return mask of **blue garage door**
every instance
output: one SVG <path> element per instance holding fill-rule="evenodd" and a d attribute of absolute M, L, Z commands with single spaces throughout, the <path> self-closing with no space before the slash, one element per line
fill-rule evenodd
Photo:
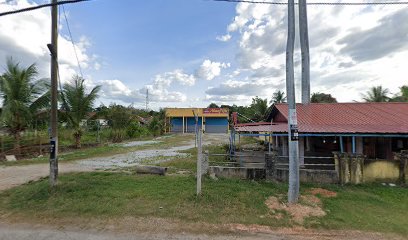
<path fill-rule="evenodd" d="M 171 118 L 171 132 L 183 132 L 183 126 L 182 128 L 183 122 L 183 121 L 182 117 L 178 118 Z"/>
<path fill-rule="evenodd" d="M 227 118 L 215 117 L 211 118 L 207 117 L 205 120 L 205 132 L 208 133 L 227 133 L 228 131 L 228 120 Z"/>
<path fill-rule="evenodd" d="M 195 132 L 195 118 L 193 117 L 189 117 L 185 119 L 186 123 L 186 132 L 193 133 Z M 201 129 L 202 124 L 202 120 L 200 116 L 198 119 L 198 128 Z"/>

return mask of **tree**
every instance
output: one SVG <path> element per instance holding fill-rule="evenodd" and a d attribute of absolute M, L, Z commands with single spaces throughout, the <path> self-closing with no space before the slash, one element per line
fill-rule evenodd
<path fill-rule="evenodd" d="M 406 98 L 408 98 L 408 85 L 403 85 L 405 86 L 400 87 L 401 95 Z"/>
<path fill-rule="evenodd" d="M 327 94 L 318 92 L 314 93 L 313 93 L 311 97 L 311 102 L 314 103 L 337 103 L 337 102 L 336 98 L 332 97 L 331 94 Z"/>
<path fill-rule="evenodd" d="M 79 76 L 75 75 L 72 79 L 70 83 L 64 84 L 61 95 L 62 101 L 62 113 L 65 114 L 69 124 L 74 130 L 75 144 L 77 148 L 81 148 L 81 143 L 82 129 L 81 122 L 86 119 L 88 114 L 92 109 L 94 102 L 98 96 L 101 86 L 96 86 L 88 93 L 86 93 L 86 88 L 84 84 L 85 79 Z"/>
<path fill-rule="evenodd" d="M 163 130 L 163 122 L 158 118 L 160 117 L 153 117 L 153 118 L 149 125 L 149 129 L 153 135 L 155 137 L 161 134 L 162 134 Z"/>
<path fill-rule="evenodd" d="M 279 90 L 278 90 L 273 93 L 272 98 L 270 102 L 270 104 L 282 103 L 286 102 L 286 97 L 284 92 Z"/>
<path fill-rule="evenodd" d="M 251 118 L 255 121 L 263 121 L 265 117 L 265 115 L 268 109 L 268 103 L 267 99 L 262 99 L 257 96 L 254 98 L 252 98 L 252 102 L 250 106 Z"/>
<path fill-rule="evenodd" d="M 218 108 L 220 107 L 216 104 L 214 103 L 213 103 L 209 104 L 210 105 L 206 108 Z"/>
<path fill-rule="evenodd" d="M 366 94 L 362 94 L 363 100 L 365 100 L 367 102 L 386 102 L 390 100 L 390 97 L 387 95 L 390 93 L 388 89 L 386 87 L 384 90 L 382 86 L 374 86 L 376 87 L 371 87 L 369 91 L 366 92 Z"/>
<path fill-rule="evenodd" d="M 395 102 L 408 102 L 408 85 L 405 85 L 400 87 L 400 93 L 396 94 L 391 100 L 390 98 L 390 101 Z"/>
<path fill-rule="evenodd" d="M 14 138 L 14 148 L 20 153 L 20 134 L 28 127 L 32 120 L 34 115 L 40 110 L 49 105 L 50 97 L 49 90 L 47 93 L 47 84 L 42 80 L 36 80 L 38 73 L 35 63 L 26 68 L 20 67 L 19 63 L 14 62 L 12 58 L 8 58 L 7 61 L 6 72 L 0 76 L 0 93 L 3 99 L 3 105 L 1 117 L 1 121 L 7 128 L 9 132 Z"/>

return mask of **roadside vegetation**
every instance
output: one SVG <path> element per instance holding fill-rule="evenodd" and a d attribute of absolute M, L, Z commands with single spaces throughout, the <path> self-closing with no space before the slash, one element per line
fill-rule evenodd
<path fill-rule="evenodd" d="M 98 96 L 101 86 L 96 86 L 89 91 L 86 88 L 85 79 L 75 75 L 70 83 L 65 84 L 59 94 L 59 121 L 58 125 L 59 139 L 59 152 L 71 151 L 83 147 L 92 147 L 112 143 L 116 143 L 128 140 L 133 140 L 156 137 L 164 134 L 164 111 L 150 111 L 113 104 L 94 108 L 94 104 Z M 15 155 L 17 160 L 43 156 L 49 153 L 49 119 L 50 97 L 50 87 L 47 79 L 38 79 L 38 72 L 35 63 L 25 68 L 12 58 L 8 58 L 4 73 L 0 74 L 0 96 L 2 100 L 2 107 L 0 111 L 0 163 L 6 155 Z"/>
<path fill-rule="evenodd" d="M 326 197 L 325 195 L 315 194 L 322 202 L 322 208 L 327 215 L 318 218 L 314 217 L 307 218 L 302 223 L 295 221 L 289 213 L 283 210 L 275 211 L 269 209 L 266 203 L 267 199 L 273 196 L 284 202 L 287 185 L 282 183 L 259 182 L 240 180 L 223 179 L 213 180 L 209 178 L 204 179 L 202 196 L 195 197 L 195 179 L 193 175 L 187 175 L 157 176 L 102 172 L 61 175 L 59 184 L 56 189 L 50 190 L 46 179 L 20 186 L 0 193 L 0 214 L 6 216 L 11 214 L 32 218 L 45 219 L 79 217 L 84 218 L 96 218 L 151 217 L 178 219 L 187 222 L 204 222 L 218 224 L 255 224 L 276 227 L 285 227 L 302 226 L 310 228 L 339 229 L 350 229 L 391 233 L 397 233 L 403 236 L 408 234 L 406 213 L 408 209 L 408 191 L 404 188 L 383 186 L 379 184 L 374 184 L 357 186 L 313 185 L 301 185 L 302 195 L 307 195 L 313 188 L 322 187 L 336 193 L 336 197 Z"/>

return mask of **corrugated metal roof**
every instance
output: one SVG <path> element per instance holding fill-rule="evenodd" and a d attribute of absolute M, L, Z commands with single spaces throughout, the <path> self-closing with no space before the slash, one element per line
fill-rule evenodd
<path fill-rule="evenodd" d="M 408 103 L 312 103 L 307 105 L 297 104 L 297 111 L 299 132 L 304 133 L 375 133 L 408 134 Z M 265 125 L 238 127 L 234 128 L 238 131 L 253 132 L 269 131 L 278 132 L 287 132 L 287 123 L 276 124 L 276 125 L 269 126 Z M 272 111 L 273 117 L 279 112 L 287 119 L 288 111 L 288 104 L 277 104 L 273 107 L 278 111 Z"/>
<path fill-rule="evenodd" d="M 286 123 L 274 124 L 268 123 L 268 125 L 264 124 L 258 125 L 253 124 L 249 125 L 239 125 L 235 126 L 235 130 L 238 132 L 287 132 L 288 126 Z"/>

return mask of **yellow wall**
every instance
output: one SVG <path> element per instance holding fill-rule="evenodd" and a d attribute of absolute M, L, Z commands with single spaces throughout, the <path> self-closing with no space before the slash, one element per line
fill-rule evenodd
<path fill-rule="evenodd" d="M 229 113 L 227 108 L 223 108 L 221 113 L 205 113 L 203 114 L 205 108 L 167 108 L 165 109 L 166 115 L 166 117 L 194 117 L 193 110 L 197 113 L 200 118 L 201 116 L 208 117 L 229 117 Z"/>
<path fill-rule="evenodd" d="M 365 165 L 363 172 L 364 176 L 364 181 L 367 182 L 382 180 L 397 180 L 399 176 L 399 168 L 398 163 L 394 162 L 386 161 L 376 161 Z"/>

